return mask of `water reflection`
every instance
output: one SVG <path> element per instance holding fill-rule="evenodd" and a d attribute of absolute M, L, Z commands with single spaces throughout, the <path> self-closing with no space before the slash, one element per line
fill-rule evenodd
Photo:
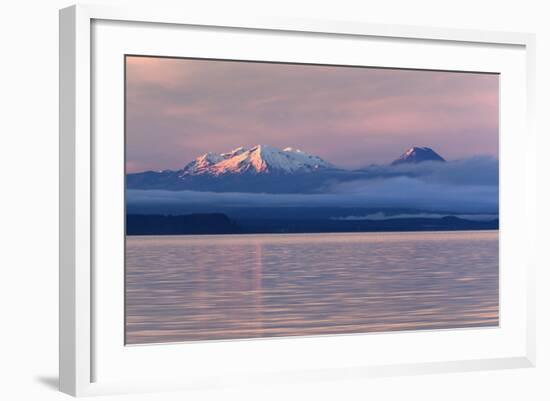
<path fill-rule="evenodd" d="M 141 343 L 305 335 L 439 328 L 475 327 L 498 325 L 498 231 L 488 232 L 315 234 L 277 235 L 127 237 L 126 303 L 127 307 L 127 344 Z"/>

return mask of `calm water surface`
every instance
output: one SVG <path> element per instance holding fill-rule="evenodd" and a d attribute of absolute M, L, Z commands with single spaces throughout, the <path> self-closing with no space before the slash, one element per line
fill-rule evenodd
<path fill-rule="evenodd" d="M 498 231 L 480 231 L 474 232 L 382 233 L 198 236 L 152 236 L 127 238 L 126 295 L 126 340 L 127 344 L 204 340 L 428 329 L 491 326 L 498 326 Z"/>

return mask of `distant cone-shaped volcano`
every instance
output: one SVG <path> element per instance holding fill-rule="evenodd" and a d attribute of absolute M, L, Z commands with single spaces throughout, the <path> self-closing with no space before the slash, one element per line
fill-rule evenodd
<path fill-rule="evenodd" d="M 438 154 L 432 149 L 428 147 L 415 147 L 410 148 L 397 159 L 392 162 L 391 165 L 398 165 L 408 163 L 418 163 L 428 161 L 432 161 L 445 162 L 445 159 Z"/>

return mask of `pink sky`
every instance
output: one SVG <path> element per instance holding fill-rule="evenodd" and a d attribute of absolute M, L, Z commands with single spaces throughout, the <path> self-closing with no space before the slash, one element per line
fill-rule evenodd
<path fill-rule="evenodd" d="M 225 152 L 240 146 L 250 147 L 256 144 L 266 144 L 282 148 L 289 146 L 298 148 L 321 157 L 337 166 L 355 168 L 374 163 L 385 164 L 396 158 L 410 146 L 429 146 L 447 159 L 459 159 L 479 155 L 488 155 L 498 158 L 498 75 L 484 74 L 346 67 L 141 57 L 127 57 L 127 172 L 182 168 L 195 157 L 207 152 Z"/>

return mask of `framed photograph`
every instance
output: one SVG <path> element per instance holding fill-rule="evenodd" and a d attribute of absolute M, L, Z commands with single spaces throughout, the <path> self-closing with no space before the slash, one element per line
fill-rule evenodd
<path fill-rule="evenodd" d="M 262 383 L 534 366 L 535 361 L 533 272 L 535 261 L 530 248 L 536 231 L 534 136 L 531 128 L 534 76 L 534 36 L 526 34 L 377 25 L 349 22 L 260 19 L 238 21 L 145 9 L 116 9 L 94 6 L 74 6 L 60 11 L 60 205 L 60 390 L 74 395 L 230 386 L 253 382 Z"/>

